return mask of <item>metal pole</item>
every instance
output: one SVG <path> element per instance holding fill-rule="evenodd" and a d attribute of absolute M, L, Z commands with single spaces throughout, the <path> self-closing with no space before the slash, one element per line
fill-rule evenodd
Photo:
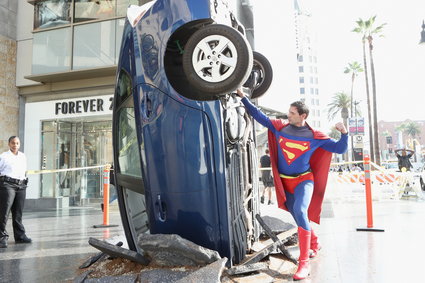
<path fill-rule="evenodd" d="M 384 232 L 384 230 L 382 229 L 377 229 L 373 228 L 373 218 L 372 203 L 372 199 L 371 172 L 370 159 L 369 155 L 365 154 L 364 157 L 364 166 L 366 194 L 366 199 L 367 221 L 367 228 L 357 228 L 357 231 L 367 231 Z"/>
<path fill-rule="evenodd" d="M 94 228 L 96 228 L 117 227 L 119 225 L 110 225 L 109 222 L 109 196 L 110 176 L 110 165 L 106 165 L 103 171 L 103 220 L 103 224 L 101 225 L 93 225 Z"/>
<path fill-rule="evenodd" d="M 103 202 L 104 206 L 103 217 L 103 225 L 109 225 L 109 192 L 110 174 L 110 170 L 109 166 L 105 166 L 105 168 L 103 172 Z"/>

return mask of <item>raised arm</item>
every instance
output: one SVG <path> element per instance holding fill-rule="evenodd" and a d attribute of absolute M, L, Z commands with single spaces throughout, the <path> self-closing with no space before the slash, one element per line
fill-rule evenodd
<path fill-rule="evenodd" d="M 325 142 L 321 147 L 326 150 L 331 152 L 341 154 L 345 153 L 348 147 L 348 134 L 341 134 L 341 138 L 337 141 L 333 139 L 330 139 Z"/>
<path fill-rule="evenodd" d="M 330 139 L 320 147 L 328 151 L 336 153 L 341 154 L 345 153 L 348 147 L 348 133 L 343 123 L 340 122 L 335 125 L 336 130 L 337 130 L 342 133 L 341 134 L 341 138 L 337 141 L 333 140 L 335 139 Z"/>
<path fill-rule="evenodd" d="M 237 91 L 238 97 L 239 95 L 242 99 L 241 100 L 245 107 L 247 111 L 257 122 L 271 130 L 274 131 L 275 129 L 272 123 L 268 117 L 258 108 L 249 101 L 249 100 L 243 93 L 239 88 Z"/>
<path fill-rule="evenodd" d="M 412 157 L 415 151 L 407 149 L 406 148 L 406 152 L 408 152 L 408 154 L 407 154 L 409 158 Z"/>

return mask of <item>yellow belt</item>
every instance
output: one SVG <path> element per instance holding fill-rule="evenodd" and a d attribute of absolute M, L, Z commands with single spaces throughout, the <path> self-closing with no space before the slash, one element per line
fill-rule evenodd
<path fill-rule="evenodd" d="M 278 175 L 282 178 L 291 179 L 299 178 L 298 177 L 306 175 L 310 173 L 311 173 L 311 171 L 307 171 L 305 172 L 300 174 L 296 176 L 290 176 L 282 174 Z"/>

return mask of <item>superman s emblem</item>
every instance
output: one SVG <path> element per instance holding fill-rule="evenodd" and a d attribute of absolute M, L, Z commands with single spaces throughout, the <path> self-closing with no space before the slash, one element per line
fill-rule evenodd
<path fill-rule="evenodd" d="M 310 142 L 306 141 L 301 141 L 291 140 L 281 137 L 279 139 L 279 144 L 286 162 L 290 165 L 299 157 L 305 152 L 309 150 L 310 150 Z"/>

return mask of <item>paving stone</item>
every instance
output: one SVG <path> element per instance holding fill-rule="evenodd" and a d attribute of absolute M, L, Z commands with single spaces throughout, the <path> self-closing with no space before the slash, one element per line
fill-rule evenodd
<path fill-rule="evenodd" d="M 273 270 L 279 273 L 286 274 L 291 274 L 295 272 L 296 270 L 297 265 L 285 259 L 283 256 L 279 255 L 271 255 L 269 258 L 269 266 L 268 264 L 269 269 Z"/>
<path fill-rule="evenodd" d="M 174 234 L 140 234 L 138 240 L 138 246 L 151 258 L 153 263 L 162 266 L 198 266 L 208 264 L 216 261 L 221 258 L 218 252 L 205 248 Z"/>

